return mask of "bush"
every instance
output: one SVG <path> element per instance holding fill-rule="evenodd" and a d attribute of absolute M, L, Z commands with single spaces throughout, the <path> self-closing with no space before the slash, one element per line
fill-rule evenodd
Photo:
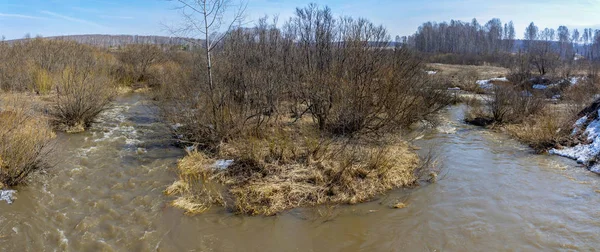
<path fill-rule="evenodd" d="M 156 45 L 144 44 L 133 44 L 127 46 L 116 54 L 119 60 L 124 64 L 123 73 L 121 77 L 121 82 L 124 83 L 131 82 L 131 84 L 135 82 L 144 82 L 149 80 L 151 74 L 150 69 L 153 64 L 160 63 L 163 61 L 164 55 L 163 51 Z"/>
<path fill-rule="evenodd" d="M 52 78 L 50 74 L 47 70 L 41 69 L 35 69 L 32 74 L 33 74 L 33 86 L 32 90 L 33 90 L 38 94 L 43 94 L 43 95 L 47 94 L 51 91 L 52 87 Z"/>
<path fill-rule="evenodd" d="M 545 108 L 545 101 L 541 98 L 534 95 L 526 91 L 521 91 L 513 87 L 496 86 L 496 84 L 490 97 L 488 97 L 481 103 L 471 107 L 466 119 L 467 122 L 478 124 L 483 124 L 496 123 L 500 124 L 519 123 L 529 116 L 531 115 L 540 113 Z"/>
<path fill-rule="evenodd" d="M 35 114 L 21 102 L 10 102 L 5 101 L 3 105 L 4 109 L 0 111 L 0 185 L 13 186 L 23 183 L 29 175 L 36 171 L 46 168 L 46 159 L 50 153 L 52 140 L 55 136 L 49 125 L 48 121 L 43 117 Z"/>
<path fill-rule="evenodd" d="M 110 101 L 114 94 L 114 80 L 107 74 L 108 70 L 103 68 L 104 64 L 98 59 L 84 50 L 74 50 L 74 54 L 77 60 L 65 68 L 60 75 L 55 81 L 55 91 L 54 104 L 51 112 L 54 124 L 69 132 L 75 132 L 82 131 L 91 125 L 99 114 L 108 108 Z"/>
<path fill-rule="evenodd" d="M 354 51 L 354 56 L 344 60 L 343 68 L 336 85 L 332 87 L 333 93 L 331 108 L 326 119 L 325 130 L 336 135 L 349 135 L 371 133 L 393 132 L 401 128 L 405 128 L 425 118 L 452 103 L 453 97 L 447 93 L 444 84 L 428 77 L 423 71 L 423 65 L 408 50 L 398 48 L 388 56 L 386 51 L 375 53 L 378 49 L 370 48 L 364 48 L 364 55 L 357 57 Z M 361 73 L 358 69 L 371 69 L 371 73 Z M 349 48 L 350 52 L 357 50 Z"/>

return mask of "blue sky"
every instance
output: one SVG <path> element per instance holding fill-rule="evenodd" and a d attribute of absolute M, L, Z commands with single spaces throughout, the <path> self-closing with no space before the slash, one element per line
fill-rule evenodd
<path fill-rule="evenodd" d="M 382 0 L 378 1 L 360 0 L 305 1 L 301 0 L 247 0 L 246 22 L 251 23 L 265 14 L 272 15 L 278 14 L 281 20 L 285 20 L 293 14 L 295 7 L 302 7 L 311 2 L 329 6 L 336 15 L 346 15 L 356 17 L 365 17 L 378 24 L 382 24 L 387 27 L 391 35 L 409 35 L 415 32 L 418 26 L 426 21 L 448 21 L 452 19 L 468 21 L 476 17 L 482 24 L 494 17 L 500 18 L 503 22 L 514 21 L 518 37 L 522 36 L 524 28 L 533 20 L 538 26 L 556 28 L 563 23 L 570 28 L 582 28 L 586 27 L 600 29 L 600 0 L 482 0 L 446 0 L 433 0 L 429 1 L 417 0 Z M 178 11 L 174 9 L 176 3 L 163 0 L 0 0 L 0 34 L 9 39 L 21 38 L 26 34 L 48 36 L 72 34 L 127 34 L 150 35 L 171 35 L 165 27 L 180 21 Z"/>

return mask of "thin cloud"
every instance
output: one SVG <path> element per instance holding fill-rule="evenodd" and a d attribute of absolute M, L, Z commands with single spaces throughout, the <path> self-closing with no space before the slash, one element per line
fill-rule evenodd
<path fill-rule="evenodd" d="M 126 20 L 134 19 L 134 17 L 126 16 L 117 16 L 103 15 L 98 16 L 105 19 L 128 19 Z"/>
<path fill-rule="evenodd" d="M 0 17 L 18 18 L 25 19 L 45 19 L 41 17 L 40 17 L 25 15 L 20 14 L 4 13 L 0 13 Z"/>
<path fill-rule="evenodd" d="M 40 13 L 46 14 L 51 16 L 74 22 L 76 22 L 80 23 L 94 26 L 101 27 L 105 27 L 97 23 L 90 21 L 72 17 L 67 16 L 52 12 L 43 10 L 45 11 L 40 11 Z"/>

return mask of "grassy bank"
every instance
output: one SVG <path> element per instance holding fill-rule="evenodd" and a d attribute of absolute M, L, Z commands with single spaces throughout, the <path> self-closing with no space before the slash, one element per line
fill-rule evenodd
<path fill-rule="evenodd" d="M 535 93 L 527 95 L 523 91 L 513 87 L 495 87 L 492 93 L 480 99 L 473 99 L 468 102 L 465 120 L 468 123 L 489 128 L 497 131 L 506 133 L 523 143 L 529 146 L 539 153 L 544 153 L 553 148 L 560 148 L 564 146 L 571 146 L 577 143 L 571 134 L 576 120 L 580 118 L 580 111 L 592 101 L 593 97 L 592 93 L 587 93 L 588 88 L 582 87 L 584 85 L 593 85 L 594 81 L 589 84 L 582 84 L 568 88 L 563 93 L 564 98 L 560 100 L 548 100 L 543 93 Z"/>

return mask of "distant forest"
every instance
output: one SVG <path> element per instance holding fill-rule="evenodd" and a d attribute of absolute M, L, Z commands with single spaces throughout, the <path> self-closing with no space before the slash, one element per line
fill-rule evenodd
<path fill-rule="evenodd" d="M 541 29 L 532 22 L 526 29 L 522 39 L 518 39 L 513 22 L 503 23 L 498 18 L 494 18 L 482 25 L 475 18 L 470 22 L 466 22 L 455 20 L 440 23 L 430 22 L 423 23 L 412 36 L 396 37 L 396 41 L 390 41 L 387 45 L 391 48 L 401 44 L 423 53 L 435 55 L 444 54 L 492 56 L 499 54 L 525 52 L 536 46 L 543 46 L 565 58 L 578 56 L 597 61 L 600 61 L 600 30 L 587 28 L 580 32 L 577 28 L 572 30 L 565 26 L 561 26 L 557 29 L 549 28 Z M 74 41 L 79 43 L 108 48 L 122 47 L 132 44 L 151 44 L 161 46 L 180 46 L 188 50 L 195 46 L 202 45 L 201 40 L 181 37 L 128 35 L 105 35 L 91 34 L 89 35 L 74 35 L 47 37 L 44 39 Z M 27 35 L 24 39 L 8 40 L 8 44 L 30 39 Z"/>
<path fill-rule="evenodd" d="M 455 20 L 439 23 L 427 22 L 420 26 L 414 35 L 396 39 L 421 52 L 436 54 L 458 54 L 467 55 L 471 54 L 486 55 L 492 55 L 500 53 L 513 53 L 529 49 L 535 44 L 547 44 L 548 48 L 564 57 L 569 57 L 580 55 L 589 59 L 600 60 L 600 31 L 587 28 L 581 32 L 577 29 L 570 30 L 565 26 L 561 26 L 556 29 L 550 28 L 540 29 L 533 22 L 527 27 L 522 40 L 518 40 L 514 25 L 512 21 L 503 24 L 497 17 L 482 25 L 475 18 L 470 22 L 464 22 Z"/>
<path fill-rule="evenodd" d="M 105 35 L 92 34 L 88 35 L 70 35 L 64 36 L 44 37 L 45 39 L 56 40 L 74 41 L 78 43 L 107 48 L 117 47 L 121 47 L 133 44 L 149 44 L 161 46 L 180 46 L 188 48 L 191 48 L 198 44 L 199 40 L 187 38 L 179 37 L 155 36 L 124 35 Z M 30 39 L 27 35 L 25 38 L 21 39 L 6 41 L 12 43 L 18 42 Z"/>

